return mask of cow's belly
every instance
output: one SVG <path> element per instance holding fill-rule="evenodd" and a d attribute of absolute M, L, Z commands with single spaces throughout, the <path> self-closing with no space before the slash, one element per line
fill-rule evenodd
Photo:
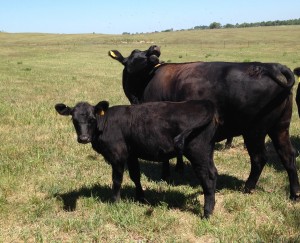
<path fill-rule="evenodd" d="M 257 109 L 258 110 L 252 109 L 254 111 L 250 113 L 250 109 L 245 110 L 249 113 L 241 112 L 235 112 L 235 114 L 227 113 L 226 115 L 219 125 L 215 135 L 215 140 L 218 142 L 230 137 L 249 134 L 254 133 L 268 134 L 271 128 L 285 121 L 284 115 L 289 113 L 290 111 L 286 109 L 288 99 L 285 99 L 284 101 L 269 108 Z"/>

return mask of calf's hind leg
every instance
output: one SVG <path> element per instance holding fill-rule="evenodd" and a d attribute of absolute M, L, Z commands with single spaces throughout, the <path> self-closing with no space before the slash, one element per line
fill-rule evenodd
<path fill-rule="evenodd" d="M 201 153 L 198 147 L 192 154 L 186 157 L 190 160 L 196 175 L 199 179 L 203 190 L 204 196 L 204 217 L 207 218 L 211 215 L 214 209 L 215 203 L 215 196 L 217 177 L 218 173 L 213 160 L 213 148 L 208 149 L 204 147 L 206 146 L 201 146 Z"/>

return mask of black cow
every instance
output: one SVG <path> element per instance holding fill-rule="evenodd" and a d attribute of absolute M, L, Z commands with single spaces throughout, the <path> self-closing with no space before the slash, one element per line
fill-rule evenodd
<path fill-rule="evenodd" d="M 137 104 L 145 102 L 154 101 L 180 101 L 197 99 L 201 99 L 201 95 L 194 95 L 191 98 L 189 93 L 180 93 L 178 98 L 176 94 L 172 97 L 158 95 L 144 90 L 152 78 L 155 78 L 155 72 L 161 64 L 159 60 L 160 52 L 160 47 L 153 45 L 147 51 L 134 50 L 128 58 L 124 58 L 120 52 L 116 50 L 112 50 L 108 52 L 109 56 L 118 61 L 122 63 L 125 67 L 123 71 L 123 87 L 125 94 L 129 100 L 131 104 Z M 168 87 L 168 83 L 174 82 L 174 86 L 176 81 L 172 79 L 177 79 L 176 75 L 170 75 L 169 71 L 173 72 L 173 70 L 169 70 L 162 81 L 166 83 L 161 87 L 167 89 L 171 88 L 173 87 Z M 232 143 L 232 137 L 228 137 L 225 146 L 226 148 L 230 148 Z M 174 68 L 181 72 L 181 65 Z M 189 78 L 187 75 L 185 78 Z M 172 92 L 173 90 L 168 91 Z"/>
<path fill-rule="evenodd" d="M 144 201 L 144 193 L 140 181 L 140 170 L 138 162 L 138 158 L 163 162 L 174 157 L 179 153 L 184 155 L 189 159 L 200 182 L 204 192 L 205 203 L 204 204 L 204 216 L 207 217 L 212 213 L 215 203 L 215 193 L 217 173 L 213 160 L 214 136 L 217 125 L 214 106 L 211 101 L 192 101 L 176 103 L 168 102 L 160 102 L 146 103 L 141 105 L 123 106 L 116 106 L 108 108 L 109 104 L 105 101 L 100 102 L 95 106 L 82 102 L 71 108 L 63 104 L 58 104 L 54 107 L 58 113 L 62 115 L 71 115 L 73 123 L 77 133 L 79 143 L 91 143 L 94 150 L 103 155 L 106 160 L 111 164 L 112 168 L 113 190 L 113 197 L 115 201 L 120 200 L 120 191 L 125 164 L 127 163 L 130 176 L 136 187 L 136 199 L 140 201 Z"/>
<path fill-rule="evenodd" d="M 298 114 L 300 118 L 300 85 L 299 83 L 297 88 L 296 95 L 296 102 L 298 110 Z M 294 69 L 294 73 L 298 78 L 300 83 L 300 67 L 298 67 Z"/>
<path fill-rule="evenodd" d="M 124 65 L 123 76 L 123 88 L 128 99 L 133 103 L 156 101 L 180 101 L 190 99 L 196 100 L 201 99 L 209 99 L 214 103 L 219 115 L 220 122 L 216 134 L 216 141 L 221 141 L 229 137 L 242 135 L 251 159 L 251 171 L 245 185 L 245 191 L 249 192 L 254 189 L 267 159 L 265 147 L 265 136 L 269 135 L 288 174 L 290 185 L 290 199 L 297 199 L 300 195 L 300 189 L 295 160 L 295 153 L 290 140 L 289 129 L 292 111 L 292 89 L 295 79 L 291 70 L 281 64 L 252 62 L 246 63 L 212 62 L 172 63 L 163 64 L 159 62 L 160 49 L 156 46 L 151 46 L 147 51 L 134 50 L 128 57 L 124 58 L 119 51 L 113 50 L 109 52 L 110 56 Z"/>

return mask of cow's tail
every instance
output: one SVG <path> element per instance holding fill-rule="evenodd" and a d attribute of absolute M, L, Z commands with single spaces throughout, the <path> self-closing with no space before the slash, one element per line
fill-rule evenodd
<path fill-rule="evenodd" d="M 174 145 L 177 152 L 181 155 L 183 154 L 183 151 L 188 140 L 199 134 L 202 131 L 212 122 L 213 122 L 217 123 L 217 119 L 214 119 L 216 115 L 216 113 L 214 109 L 214 106 L 212 106 L 213 111 L 211 110 L 208 112 L 207 113 L 205 117 L 202 113 L 203 118 L 204 117 L 200 122 L 194 126 L 183 131 L 178 135 L 174 138 Z"/>
<path fill-rule="evenodd" d="M 295 78 L 293 73 L 289 68 L 285 66 L 280 64 L 275 64 L 277 65 L 272 65 L 272 69 L 268 72 L 268 74 L 277 84 L 286 89 L 291 89 L 293 86 L 295 82 Z"/>

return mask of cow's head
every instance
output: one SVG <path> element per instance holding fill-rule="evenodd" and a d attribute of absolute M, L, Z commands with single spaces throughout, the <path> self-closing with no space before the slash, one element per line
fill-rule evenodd
<path fill-rule="evenodd" d="M 159 65 L 160 48 L 158 46 L 154 45 L 150 46 L 148 50 L 143 51 L 137 50 L 133 50 L 129 56 L 125 58 L 124 58 L 120 52 L 116 50 L 112 50 L 108 52 L 108 55 L 119 62 L 124 65 L 124 69 L 130 74 L 137 73 L 142 71 L 149 70 L 153 69 L 158 63 Z"/>
<path fill-rule="evenodd" d="M 78 103 L 75 107 L 69 107 L 64 104 L 56 104 L 55 107 L 56 111 L 61 115 L 66 116 L 72 116 L 72 120 L 77 134 L 77 142 L 85 144 L 91 142 L 97 128 L 97 116 L 104 116 L 110 104 L 106 101 L 100 101 L 95 107 L 86 102 L 82 102 Z"/>

